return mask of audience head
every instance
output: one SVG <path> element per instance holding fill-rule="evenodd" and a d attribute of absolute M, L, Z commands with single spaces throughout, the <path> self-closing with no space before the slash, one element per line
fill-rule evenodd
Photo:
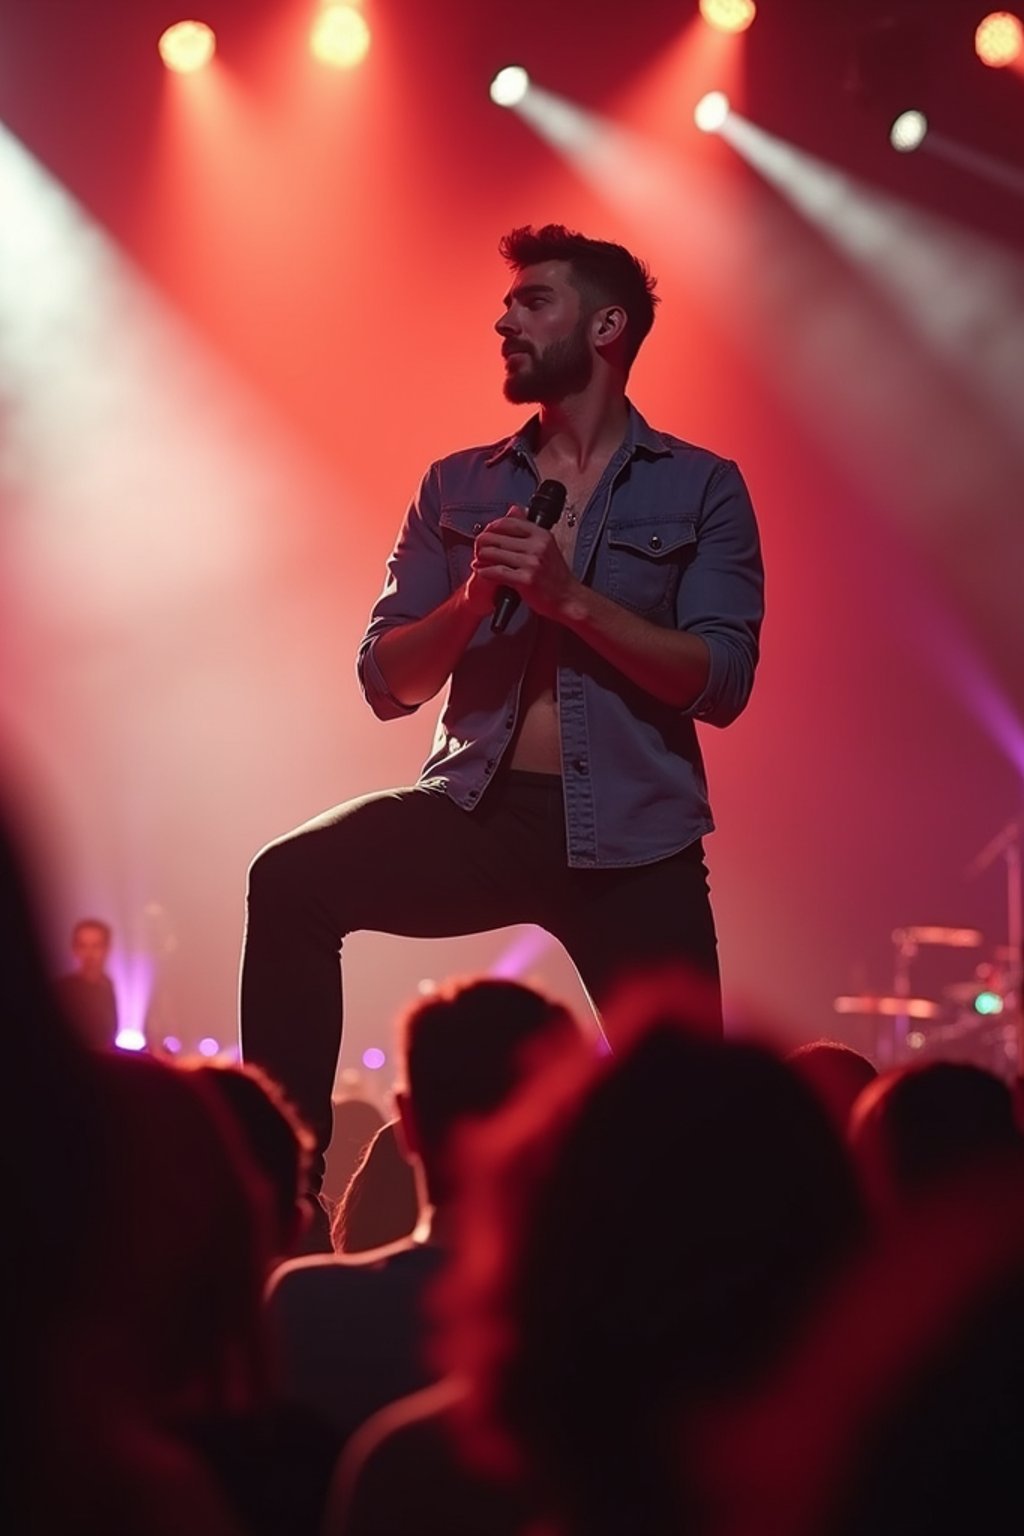
<path fill-rule="evenodd" d="M 965 1171 L 961 1180 L 934 1191 L 876 1234 L 808 1322 L 780 1370 L 757 1393 L 708 1421 L 697 1453 L 707 1531 L 719 1536 L 843 1536 L 942 1536 L 969 1531 L 974 1536 L 1015 1536 L 1024 1526 L 1024 1487 L 1020 1475 L 1024 1357 L 1024 1165 L 1013 1154 Z"/>
<path fill-rule="evenodd" d="M 76 1344 L 77 1274 L 83 1252 L 90 1247 L 95 1213 L 103 1198 L 100 1149 L 101 1117 L 96 1101 L 96 1069 L 93 1055 L 80 1044 L 58 1001 L 41 939 L 40 897 L 12 824 L 0 813 L 0 973 L 3 977 L 4 1049 L 8 1088 L 2 1122 L 4 1164 L 12 1173 L 5 1190 L 8 1251 L 5 1265 L 16 1306 L 8 1309 L 8 1323 L 3 1335 L 5 1384 L 15 1411 L 7 1434 L 11 1483 L 28 1482 L 26 1497 L 36 1498 L 31 1472 L 41 1445 L 49 1455 L 53 1419 L 65 1396 L 64 1376 Z M 52 1191 L 59 1190 L 64 1209 L 56 1211 Z"/>
<path fill-rule="evenodd" d="M 870 1060 L 846 1044 L 834 1040 L 820 1039 L 801 1046 L 791 1052 L 787 1059 L 800 1076 L 814 1091 L 840 1134 L 845 1137 L 853 1105 L 861 1091 L 878 1077 L 877 1070 Z"/>
<path fill-rule="evenodd" d="M 253 1407 L 265 1389 L 261 1292 L 270 1257 L 269 1205 L 236 1120 L 201 1075 L 143 1056 L 115 1052 L 97 1063 L 97 1107 L 102 1117 L 102 1207 L 95 1214 L 90 1243 L 76 1278 L 91 1347 L 80 1350 L 84 1386 L 97 1370 L 145 1404 L 178 1414 L 225 1411 Z"/>
<path fill-rule="evenodd" d="M 448 1364 L 473 1382 L 473 1405 L 490 1438 L 476 1445 L 507 1472 L 532 1478 L 572 1530 L 658 1532 L 678 1521 L 674 1475 L 664 1455 L 669 1427 L 768 1368 L 806 1308 L 860 1231 L 860 1204 L 843 1147 L 813 1095 L 785 1065 L 759 1047 L 699 1040 L 662 1013 L 618 1055 L 597 1064 L 567 1063 L 521 1097 L 490 1134 L 481 1132 L 461 1213 L 465 1229 L 446 1294 Z"/>
<path fill-rule="evenodd" d="M 437 1206 L 451 1193 L 448 1160 L 454 1130 L 465 1120 L 490 1116 L 508 1100 L 525 1075 L 568 1044 L 581 1041 L 580 1028 L 567 1009 L 529 986 L 514 981 L 488 978 L 448 983 L 410 1008 L 400 1023 L 400 1052 L 405 1081 L 396 1089 L 396 1102 L 409 1150 L 421 1162 L 428 1199 Z"/>
<path fill-rule="evenodd" d="M 939 1183 L 966 1170 L 978 1162 L 1019 1145 L 1010 1091 L 1006 1084 L 985 1069 L 970 1064 L 940 1061 L 902 1068 L 885 1075 L 860 1093 L 850 1119 L 850 1143 L 866 1194 L 879 1214 L 895 1213 Z"/>
<path fill-rule="evenodd" d="M 272 1218 L 271 1254 L 275 1261 L 290 1257 L 310 1221 L 310 1198 L 309 1176 L 315 1149 L 314 1136 L 276 1083 L 257 1066 L 196 1060 L 185 1064 L 216 1093 L 243 1133 L 246 1149 L 257 1173 L 264 1179 Z"/>
<path fill-rule="evenodd" d="M 408 1237 L 416 1227 L 420 1212 L 415 1175 L 399 1141 L 397 1122 L 391 1121 L 380 1127 L 368 1145 L 333 1215 L 331 1229 L 332 1247 L 339 1253 L 359 1253 L 382 1247 Z"/>

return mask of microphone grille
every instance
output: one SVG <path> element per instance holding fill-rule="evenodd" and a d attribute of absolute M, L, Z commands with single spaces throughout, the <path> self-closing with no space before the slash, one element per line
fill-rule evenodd
<path fill-rule="evenodd" d="M 531 499 L 529 514 L 532 521 L 545 528 L 550 528 L 559 520 L 565 504 L 567 493 L 564 483 L 552 479 L 542 481 Z"/>

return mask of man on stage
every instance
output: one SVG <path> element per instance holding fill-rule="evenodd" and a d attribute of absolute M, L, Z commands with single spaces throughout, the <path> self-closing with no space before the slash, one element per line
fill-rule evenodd
<path fill-rule="evenodd" d="M 547 226 L 513 230 L 500 244 L 512 278 L 497 322 L 509 401 L 538 403 L 540 412 L 509 439 L 452 454 L 430 466 L 406 515 L 358 656 L 358 675 L 369 705 L 382 720 L 411 713 L 451 683 L 431 753 L 414 787 L 370 795 L 333 809 L 263 849 L 250 870 L 241 1006 L 243 1051 L 279 1079 L 326 1146 L 330 1133 L 330 1098 L 341 1034 L 340 944 L 358 928 L 419 937 L 460 935 L 521 923 L 538 923 L 562 942 L 597 1005 L 618 978 L 646 964 L 674 960 L 703 978 L 717 1008 L 716 940 L 701 839 L 713 826 L 694 721 L 726 726 L 744 709 L 752 687 L 763 607 L 763 573 L 753 508 L 736 464 L 649 426 L 625 395 L 629 370 L 654 318 L 654 283 L 645 266 L 622 247 Z M 531 500 L 544 480 L 565 486 L 564 510 L 551 528 L 532 520 Z M 508 624 L 491 627 L 497 602 Z"/>

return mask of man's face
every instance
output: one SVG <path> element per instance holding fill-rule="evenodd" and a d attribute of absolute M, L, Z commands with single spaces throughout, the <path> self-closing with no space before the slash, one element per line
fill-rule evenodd
<path fill-rule="evenodd" d="M 109 944 L 103 930 L 87 924 L 75 933 L 72 943 L 72 951 L 78 964 L 80 973 L 88 979 L 96 981 L 103 973 L 109 950 Z"/>
<path fill-rule="evenodd" d="M 494 326 L 502 338 L 502 354 L 505 360 L 504 395 L 514 403 L 536 402 L 548 403 L 582 391 L 590 381 L 594 362 L 588 335 L 588 317 L 584 314 L 581 296 L 571 282 L 568 262 L 550 261 L 519 269 L 504 300 L 505 312 Z"/>

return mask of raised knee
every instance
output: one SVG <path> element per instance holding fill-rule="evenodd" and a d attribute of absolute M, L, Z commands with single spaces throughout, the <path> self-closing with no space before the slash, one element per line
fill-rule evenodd
<path fill-rule="evenodd" d="M 268 844 L 258 852 L 249 867 L 247 877 L 247 895 L 250 905 L 274 901 L 295 888 L 298 862 L 292 838 L 285 837 Z"/>

